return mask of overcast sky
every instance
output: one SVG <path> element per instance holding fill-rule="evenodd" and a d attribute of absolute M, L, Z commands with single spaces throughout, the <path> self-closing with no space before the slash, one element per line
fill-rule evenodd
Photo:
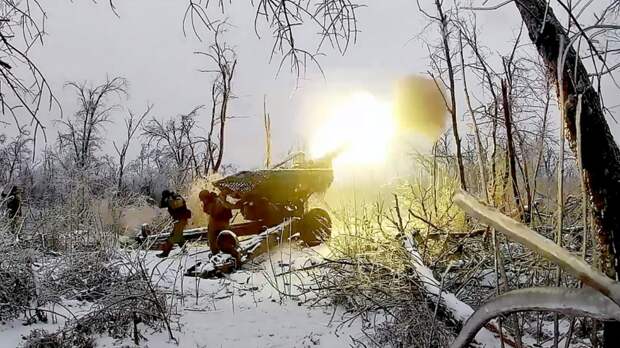
<path fill-rule="evenodd" d="M 259 27 L 262 38 L 257 38 L 253 28 L 254 10 L 249 1 L 234 1 L 226 10 L 232 26 L 223 37 L 238 52 L 238 66 L 233 84 L 236 99 L 231 104 L 232 115 L 239 117 L 231 121 L 226 135 L 225 160 L 243 168 L 252 168 L 263 163 L 264 136 L 262 122 L 262 98 L 266 94 L 272 121 L 274 159 L 279 159 L 309 133 L 308 126 L 316 116 L 317 106 L 325 96 L 363 90 L 388 99 L 395 79 L 414 73 L 423 73 L 429 70 L 426 47 L 416 37 L 423 29 L 425 21 L 413 0 L 371 1 L 367 7 L 358 10 L 359 30 L 357 42 L 343 57 L 337 51 L 326 50 L 327 55 L 320 58 L 325 80 L 313 66 L 297 90 L 294 76 L 285 69 L 276 77 L 278 57 L 269 63 L 272 41 L 269 27 Z M 205 58 L 192 54 L 197 50 L 206 50 L 212 37 L 206 35 L 202 43 L 192 35 L 183 36 L 182 21 L 187 1 L 155 0 L 116 1 L 120 17 L 115 16 L 104 1 L 97 4 L 84 0 L 74 1 L 58 0 L 44 3 L 48 14 L 45 43 L 34 50 L 34 56 L 61 101 L 66 118 L 75 111 L 75 96 L 62 85 L 67 81 L 90 81 L 101 83 L 106 77 L 123 76 L 130 81 L 130 98 L 125 104 L 135 111 L 141 111 L 149 101 L 155 105 L 152 115 L 162 118 L 188 112 L 197 105 L 209 105 L 211 76 L 196 70 L 210 66 Z M 516 34 L 520 24 L 515 7 L 507 6 L 502 10 L 480 14 L 478 23 L 484 33 L 480 40 L 487 46 L 501 51 Z M 112 116 L 118 123 L 109 127 L 109 143 L 106 149 L 111 150 L 111 141 L 121 136 L 123 112 Z M 50 114 L 44 113 L 43 118 L 48 124 L 48 138 L 53 140 L 55 133 L 52 121 L 60 116 L 55 110 Z M 317 41 L 315 35 L 300 35 L 301 44 L 310 49 L 315 48 Z M 206 110 L 201 115 L 205 122 L 209 115 Z M 427 30 L 437 30 L 435 25 Z"/>

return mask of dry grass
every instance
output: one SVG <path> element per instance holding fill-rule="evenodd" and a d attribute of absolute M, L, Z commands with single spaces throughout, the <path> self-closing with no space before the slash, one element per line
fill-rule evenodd
<path fill-rule="evenodd" d="M 411 255 L 406 249 L 403 242 L 404 234 L 398 232 L 396 215 L 388 217 L 391 211 L 381 209 L 380 205 L 342 210 L 334 214 L 338 231 L 328 243 L 332 254 L 320 264 L 309 267 L 303 271 L 311 280 L 305 290 L 314 294 L 309 303 L 314 306 L 332 306 L 344 309 L 342 326 L 357 320 L 361 321 L 366 339 L 354 342 L 355 346 L 378 347 L 401 347 L 405 346 L 426 347 L 444 347 L 451 341 L 456 329 L 442 310 L 435 313 L 435 304 L 429 297 L 418 274 L 415 270 Z M 428 330 L 431 325 L 436 329 Z"/>

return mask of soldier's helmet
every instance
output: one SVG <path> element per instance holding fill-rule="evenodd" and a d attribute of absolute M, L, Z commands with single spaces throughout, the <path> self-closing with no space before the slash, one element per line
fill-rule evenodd
<path fill-rule="evenodd" d="M 199 197 L 202 202 L 210 202 L 214 200 L 217 196 L 215 193 L 208 190 L 202 190 L 198 195 L 198 199 Z"/>
<path fill-rule="evenodd" d="M 168 190 L 163 190 L 161 195 L 160 208 L 164 208 L 168 207 L 168 198 L 172 197 L 172 192 Z"/>
<path fill-rule="evenodd" d="M 208 200 L 211 196 L 211 192 L 207 190 L 201 190 L 199 194 L 199 199 L 202 201 Z"/>

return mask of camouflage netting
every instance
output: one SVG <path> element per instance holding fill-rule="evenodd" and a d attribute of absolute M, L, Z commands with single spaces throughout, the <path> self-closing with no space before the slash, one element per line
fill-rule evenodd
<path fill-rule="evenodd" d="M 255 196 L 264 197 L 275 203 L 282 203 L 298 199 L 305 200 L 313 193 L 322 192 L 326 191 L 333 181 L 333 169 L 279 169 L 274 170 L 244 171 L 227 177 L 214 183 L 217 188 L 239 198 L 246 198 L 249 196 Z"/>

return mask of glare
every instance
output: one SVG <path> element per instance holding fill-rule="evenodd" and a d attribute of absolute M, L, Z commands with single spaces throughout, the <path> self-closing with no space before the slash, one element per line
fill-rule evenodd
<path fill-rule="evenodd" d="M 310 143 L 310 150 L 312 158 L 318 158 L 346 145 L 345 150 L 334 160 L 333 164 L 335 168 L 344 166 L 348 167 L 380 165 L 385 162 L 388 156 L 390 144 L 393 138 L 396 128 L 389 104 L 379 100 L 369 93 L 359 92 L 344 98 L 331 107 L 326 118 L 318 127 Z"/>

